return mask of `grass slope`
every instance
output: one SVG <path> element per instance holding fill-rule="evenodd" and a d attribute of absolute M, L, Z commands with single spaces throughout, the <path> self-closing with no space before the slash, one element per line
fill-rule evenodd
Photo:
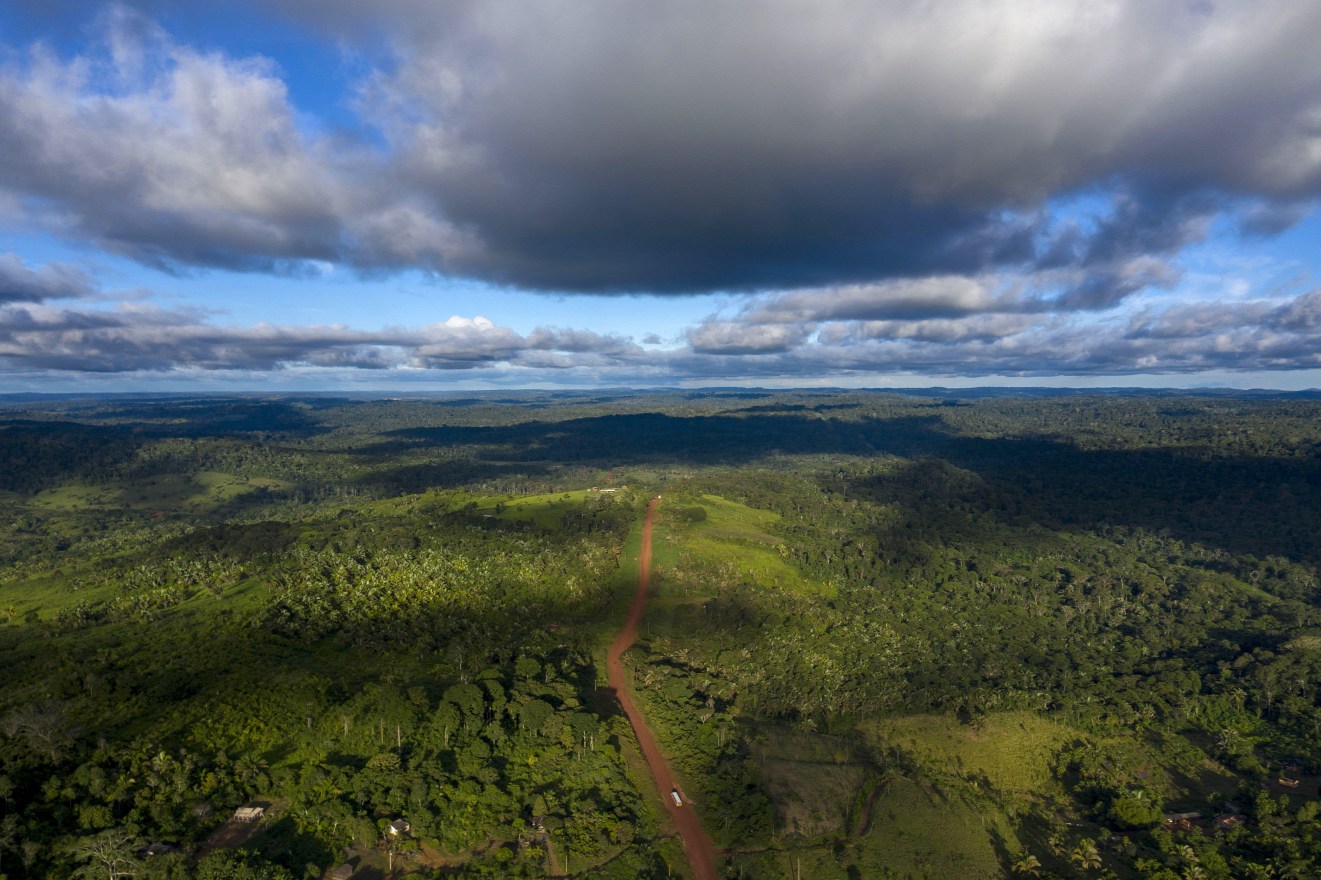
<path fill-rule="evenodd" d="M 110 482 L 96 485 L 69 484 L 41 492 L 32 498 L 30 505 L 35 512 L 48 513 L 117 508 L 145 511 L 180 511 L 194 513 L 209 511 L 254 492 L 287 488 L 288 484 L 276 479 L 259 477 L 245 478 L 219 471 L 203 471 L 194 475 L 163 474 L 139 480 Z"/>
<path fill-rule="evenodd" d="M 737 574 L 766 588 L 799 594 L 830 596 L 834 591 L 827 586 L 805 578 L 788 561 L 781 538 L 770 533 L 780 519 L 780 514 L 747 506 L 716 495 L 704 494 L 695 498 L 677 498 L 662 507 L 662 528 L 658 530 L 661 545 L 668 545 L 668 550 L 659 554 L 658 563 L 664 565 L 679 554 L 688 554 L 701 564 Z"/>
<path fill-rule="evenodd" d="M 993 806 L 973 800 L 965 794 L 940 788 L 898 776 L 889 781 L 873 806 L 871 830 L 861 842 L 858 860 L 864 877 L 887 877 L 978 880 L 1004 877 L 1000 853 L 1016 851 L 1019 847 L 1007 817 Z"/>
<path fill-rule="evenodd" d="M 861 728 L 874 748 L 901 750 L 926 771 L 936 775 L 961 777 L 989 787 L 1008 805 L 1017 808 L 1027 807 L 1030 801 L 1045 796 L 1063 796 L 1064 792 L 1054 777 L 1053 766 L 1056 756 L 1064 746 L 1081 738 L 1081 733 L 1062 723 L 1026 711 L 993 714 L 983 718 L 975 725 L 962 724 L 952 717 L 928 715 L 888 718 L 864 724 Z"/>

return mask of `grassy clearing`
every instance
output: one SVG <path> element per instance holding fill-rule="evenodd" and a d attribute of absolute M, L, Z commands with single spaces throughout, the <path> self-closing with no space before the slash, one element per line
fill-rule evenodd
<path fill-rule="evenodd" d="M 805 839 L 833 839 L 853 833 L 864 798 L 876 782 L 875 772 L 859 755 L 855 743 L 844 737 L 804 732 L 783 724 L 762 722 L 757 725 L 748 745 L 760 768 L 764 786 L 774 805 L 780 834 Z"/>
<path fill-rule="evenodd" d="M 1001 854 L 1018 851 L 1019 843 L 1008 818 L 999 810 L 960 794 L 898 776 L 888 780 L 874 802 L 870 831 L 861 837 L 829 843 L 736 854 L 732 860 L 740 876 L 752 878 L 812 878 L 816 880 L 854 880 L 858 878 L 902 878 L 916 880 L 990 880 L 1006 877 Z"/>
<path fill-rule="evenodd" d="M 30 509 L 39 513 L 53 513 L 115 508 L 148 511 L 168 511 L 201 512 L 211 510 L 255 492 L 287 488 L 288 484 L 276 479 L 260 477 L 247 479 L 223 472 L 205 471 L 192 476 L 180 474 L 164 474 L 141 480 L 112 482 L 98 485 L 70 484 L 38 493 L 30 502 Z"/>
<path fill-rule="evenodd" d="M 791 761 L 767 760 L 762 765 L 763 780 L 767 792 L 773 800 L 782 833 L 807 838 L 843 837 L 849 832 L 854 804 L 866 781 L 867 771 L 862 766 L 851 764 L 811 764 Z"/>
<path fill-rule="evenodd" d="M 70 511 L 113 506 L 123 506 L 122 499 L 124 492 L 123 484 L 108 484 L 92 486 L 77 484 L 70 484 L 40 492 L 31 499 L 29 507 L 39 511 Z"/>
<path fill-rule="evenodd" d="M 1007 712 L 987 716 L 974 725 L 962 724 L 952 717 L 927 715 L 891 718 L 868 723 L 861 728 L 872 745 L 879 748 L 896 748 L 908 753 L 926 772 L 983 781 L 1014 807 L 1026 807 L 1031 798 L 1065 794 L 1051 771 L 1055 757 L 1062 748 L 1081 737 L 1080 733 L 1067 725 L 1027 712 Z"/>
<path fill-rule="evenodd" d="M 478 513 L 509 520 L 530 521 L 547 528 L 556 528 L 564 515 L 577 509 L 589 498 L 599 497 L 600 493 L 589 490 L 578 490 L 569 492 L 541 495 L 517 495 L 490 497 L 477 500 Z"/>
<path fill-rule="evenodd" d="M 827 595 L 831 592 L 827 587 L 804 578 L 784 557 L 781 540 L 768 531 L 780 518 L 778 514 L 753 508 L 714 495 L 706 494 L 691 500 L 676 500 L 669 511 L 662 507 L 662 520 L 665 543 L 673 546 L 673 553 L 686 552 L 707 565 L 729 569 L 763 586 L 800 594 Z"/>
<path fill-rule="evenodd" d="M 864 877 L 892 876 L 918 878 L 976 880 L 1004 877 L 1004 873 L 998 852 L 1017 852 L 1019 845 L 1011 824 L 1004 814 L 985 803 L 974 804 L 965 796 L 904 778 L 894 778 L 888 782 L 874 804 L 871 830 L 862 841 L 859 862 Z"/>
<path fill-rule="evenodd" d="M 912 716 L 874 721 L 860 727 L 869 744 L 876 749 L 896 749 L 906 754 L 927 778 L 969 787 L 969 791 L 990 795 L 1010 813 L 1020 817 L 1045 804 L 1053 804 L 1053 809 L 1072 800 L 1057 774 L 1057 757 L 1064 748 L 1082 742 L 1092 752 L 1103 757 L 1117 778 L 1128 779 L 1158 794 L 1168 806 L 1195 809 L 1209 798 L 1230 796 L 1240 780 L 1209 759 L 1182 736 L 1146 736 L 1130 733 L 1099 737 L 1084 733 L 1064 723 L 1027 712 L 1008 712 L 989 715 L 973 725 L 965 725 L 948 716 Z"/>
<path fill-rule="evenodd" d="M 201 486 L 203 491 L 192 496 L 189 500 L 190 504 L 203 507 L 223 504 L 257 491 L 272 491 L 289 488 L 290 484 L 281 480 L 264 477 L 242 478 L 223 472 L 205 471 L 197 474 L 194 478 L 195 483 Z"/>
<path fill-rule="evenodd" d="M 112 585 L 85 586 L 97 583 L 89 570 L 81 569 L 75 571 L 41 575 L 0 585 L 0 608 L 5 612 L 0 621 L 7 620 L 10 608 L 14 610 L 13 623 L 21 625 L 30 614 L 36 614 L 37 619 L 50 620 L 59 612 L 85 602 L 93 604 L 113 598 L 119 591 Z"/>
<path fill-rule="evenodd" d="M 820 764 L 826 763 L 843 764 L 855 762 L 856 745 L 850 738 L 817 733 L 809 733 L 784 724 L 769 722 L 757 722 L 755 752 L 768 758 L 789 761 Z"/>

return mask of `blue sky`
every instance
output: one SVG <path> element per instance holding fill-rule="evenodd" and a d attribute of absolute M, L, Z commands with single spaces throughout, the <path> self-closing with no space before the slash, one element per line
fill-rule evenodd
<path fill-rule="evenodd" d="M 956 0 L 936 6 L 895 2 L 542 2 L 431 3 L 280 0 L 264 4 L 66 2 L 0 7 L 0 383 L 6 390 L 453 389 L 488 387 L 1126 385 L 1306 388 L 1321 386 L 1321 63 L 1308 36 L 1321 32 L 1321 7 L 1278 0 L 1156 4 L 1115 0 L 1075 7 L 1038 0 Z"/>

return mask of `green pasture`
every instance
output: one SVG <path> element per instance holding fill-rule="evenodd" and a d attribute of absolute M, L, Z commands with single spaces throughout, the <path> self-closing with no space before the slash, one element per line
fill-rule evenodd
<path fill-rule="evenodd" d="M 873 804 L 870 829 L 860 843 L 858 859 L 863 877 L 889 877 L 978 880 L 1004 877 L 1001 855 L 1019 852 L 1020 846 L 1007 816 L 989 803 L 972 801 L 966 794 L 901 777 L 889 779 Z"/>
<path fill-rule="evenodd" d="M 580 508 L 588 498 L 613 497 L 615 493 L 602 496 L 600 492 L 587 489 L 566 492 L 538 495 L 508 495 L 482 498 L 477 500 L 478 513 L 503 519 L 533 522 L 546 528 L 556 528 L 564 515 Z"/>
<path fill-rule="evenodd" d="M 31 499 L 28 506 L 35 512 L 64 512 L 115 508 L 142 511 L 183 512 L 206 512 L 255 492 L 287 488 L 288 484 L 280 480 L 263 477 L 245 478 L 219 471 L 203 471 L 194 475 L 164 474 L 132 481 L 117 481 L 93 485 L 73 483 L 40 492 Z"/>
<path fill-rule="evenodd" d="M 960 777 L 988 786 L 1008 804 L 1017 807 L 1026 807 L 1032 799 L 1044 796 L 1064 796 L 1064 791 L 1054 777 L 1053 766 L 1060 749 L 1082 737 L 1081 733 L 1062 723 L 1025 711 L 990 714 L 971 726 L 945 715 L 925 715 L 889 718 L 864 723 L 861 728 L 869 744 L 878 750 L 897 749 L 905 753 L 927 772 L 937 775 Z"/>
<path fill-rule="evenodd" d="M 967 795 L 898 776 L 887 780 L 873 802 L 869 829 L 862 835 L 797 846 L 786 840 L 782 846 L 736 853 L 732 858 L 737 875 L 752 880 L 775 880 L 801 877 L 816 880 L 852 880 L 856 878 L 904 878 L 908 880 L 998 880 L 1006 875 L 1004 864 L 1009 854 L 1019 851 L 1019 844 L 1008 818 L 996 808 L 970 799 Z"/>
<path fill-rule="evenodd" d="M 710 493 L 689 499 L 678 498 L 661 506 L 661 537 L 666 548 L 665 555 L 656 561 L 662 564 L 682 553 L 689 553 L 700 562 L 714 569 L 729 571 L 764 587 L 800 594 L 829 595 L 831 591 L 826 587 L 803 577 L 788 561 L 781 540 L 769 531 L 781 519 L 777 513 L 756 509 Z"/>
<path fill-rule="evenodd" d="M 781 834 L 811 839 L 841 837 L 850 834 L 853 809 L 865 788 L 867 769 L 857 764 L 817 764 L 783 760 L 767 759 L 761 765 L 763 785 L 774 803 Z"/>

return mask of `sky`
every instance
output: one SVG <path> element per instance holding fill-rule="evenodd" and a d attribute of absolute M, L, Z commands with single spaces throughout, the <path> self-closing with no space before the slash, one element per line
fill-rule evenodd
<path fill-rule="evenodd" d="M 442 390 L 625 387 L 891 387 L 1008 385 L 1313 388 L 1321 381 L 1321 4 L 1282 0 L 578 0 L 237 0 L 233 2 L 13 0 L 0 5 L 0 391 Z"/>

